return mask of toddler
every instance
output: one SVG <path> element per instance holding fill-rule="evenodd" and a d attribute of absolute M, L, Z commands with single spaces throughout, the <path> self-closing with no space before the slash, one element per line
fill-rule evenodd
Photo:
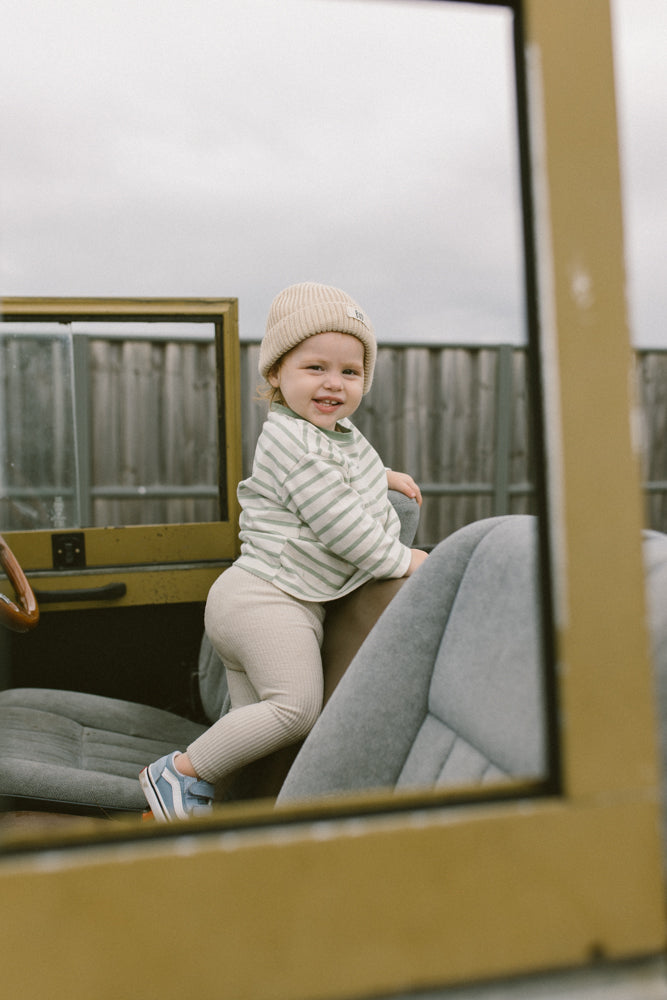
<path fill-rule="evenodd" d="M 427 556 L 424 551 L 408 548 L 399 541 L 400 522 L 388 498 L 388 487 L 421 502 L 420 490 L 409 475 L 385 469 L 377 453 L 349 420 L 371 385 L 377 349 L 371 321 L 354 300 L 335 287 L 303 282 L 285 289 L 272 302 L 260 351 L 259 368 L 272 404 L 257 444 L 251 476 L 239 484 L 241 556 L 210 588 L 205 611 L 205 629 L 226 670 L 232 708 L 183 752 L 174 751 L 142 770 L 139 780 L 156 820 L 168 821 L 210 811 L 216 783 L 249 762 L 305 737 L 321 712 L 323 692 L 321 649 L 326 604 L 352 591 L 369 580 L 410 576 Z"/>

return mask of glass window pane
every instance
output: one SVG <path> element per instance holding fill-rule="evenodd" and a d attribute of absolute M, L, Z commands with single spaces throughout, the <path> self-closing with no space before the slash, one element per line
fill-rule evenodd
<path fill-rule="evenodd" d="M 75 526 L 80 522 L 76 438 L 73 398 L 73 361 L 71 336 L 66 333 L 19 332 L 3 324 L 0 328 L 0 527 L 1 531 L 61 528 Z"/>
<path fill-rule="evenodd" d="M 2 530 L 200 522 L 219 518 L 216 358 L 213 323 L 89 323 L 5 323 L 0 326 L 2 348 L 1 443 Z"/>

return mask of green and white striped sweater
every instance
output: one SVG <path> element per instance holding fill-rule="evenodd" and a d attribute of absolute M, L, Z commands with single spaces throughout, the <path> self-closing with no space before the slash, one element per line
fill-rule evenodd
<path fill-rule="evenodd" d="M 396 578 L 407 573 L 411 551 L 399 541 L 400 522 L 388 498 L 386 471 L 377 453 L 348 419 L 341 420 L 341 431 L 326 431 L 315 426 L 283 406 L 273 405 L 258 440 L 251 477 L 239 483 L 241 555 L 236 564 L 301 600 L 323 602 L 345 595 L 371 579 Z"/>

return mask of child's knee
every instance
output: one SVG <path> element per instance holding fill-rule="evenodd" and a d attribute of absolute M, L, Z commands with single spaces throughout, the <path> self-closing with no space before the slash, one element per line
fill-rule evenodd
<path fill-rule="evenodd" d="M 289 712 L 289 726 L 290 734 L 295 741 L 306 737 L 316 722 L 322 710 L 322 696 L 313 694 L 312 696 L 306 699 L 302 699 L 299 703 L 290 707 Z"/>

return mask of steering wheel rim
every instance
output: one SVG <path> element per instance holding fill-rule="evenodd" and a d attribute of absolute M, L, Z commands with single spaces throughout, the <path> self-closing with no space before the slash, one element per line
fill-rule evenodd
<path fill-rule="evenodd" d="M 27 632 L 34 628 L 39 620 L 39 610 L 34 593 L 20 565 L 2 536 L 0 534 L 0 565 L 7 576 L 16 594 L 17 602 L 12 601 L 0 592 L 0 623 L 15 632 Z"/>

